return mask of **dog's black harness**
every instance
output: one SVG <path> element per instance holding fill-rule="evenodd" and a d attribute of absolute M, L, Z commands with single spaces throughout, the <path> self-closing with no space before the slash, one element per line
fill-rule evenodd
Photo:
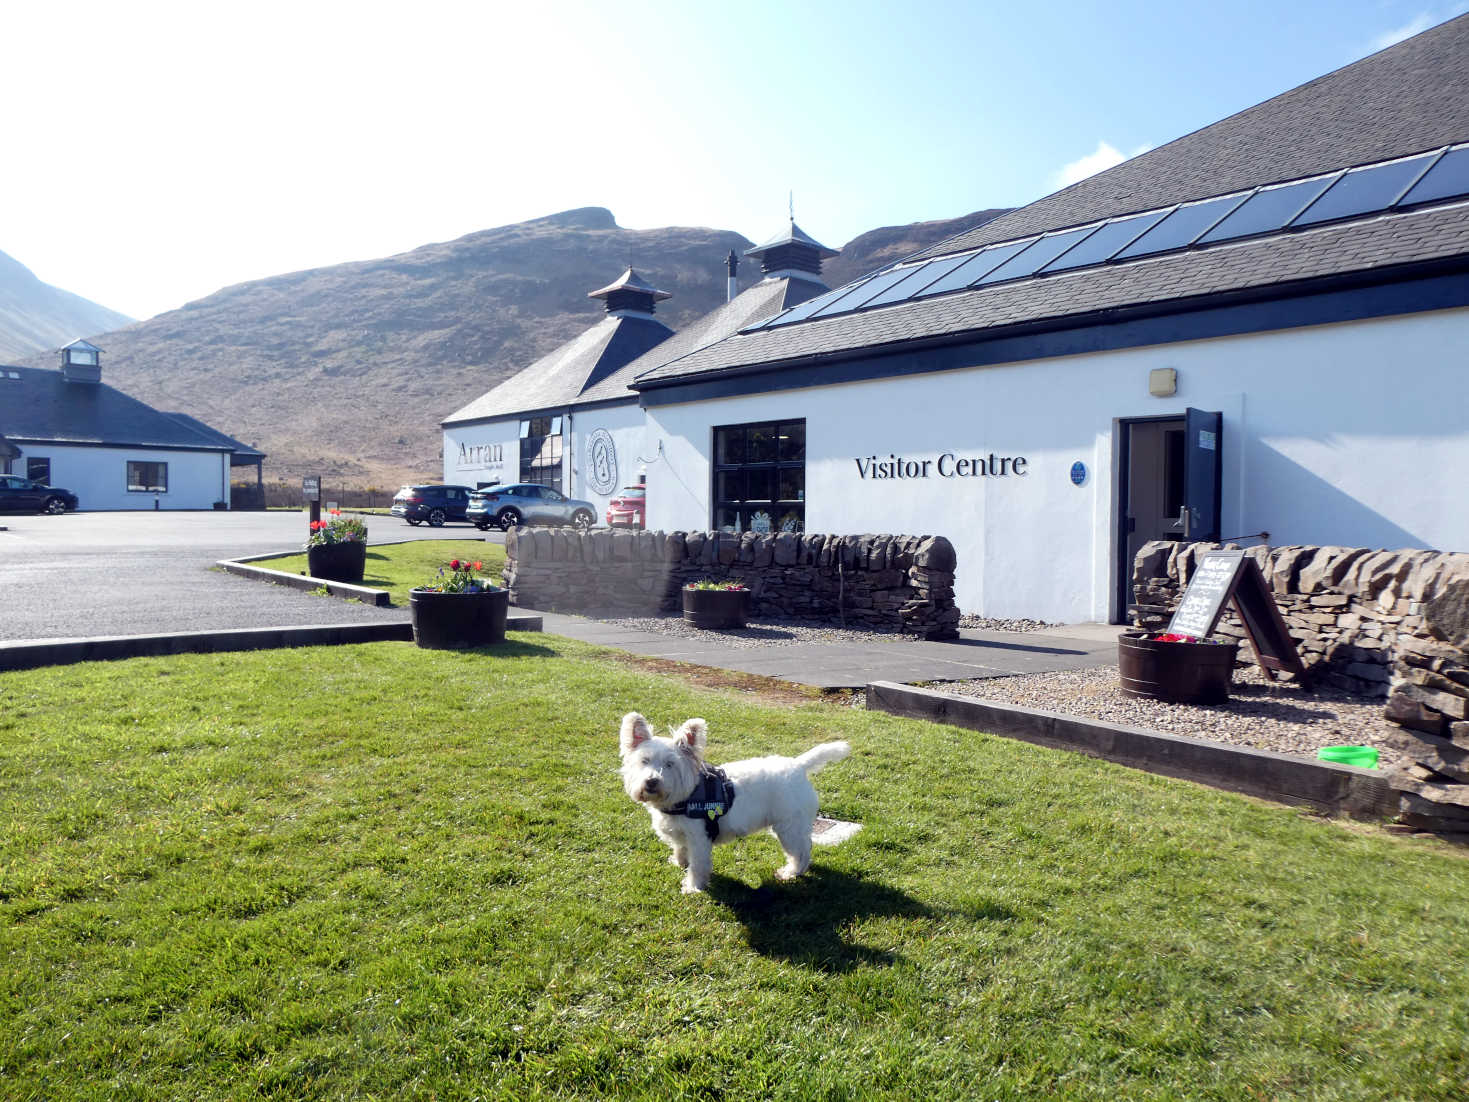
<path fill-rule="evenodd" d="M 724 770 L 718 767 L 705 765 L 701 770 L 699 784 L 686 800 L 669 809 L 669 814 L 703 820 L 707 834 L 712 841 L 718 836 L 718 820 L 730 810 L 735 798 L 735 789 Z"/>

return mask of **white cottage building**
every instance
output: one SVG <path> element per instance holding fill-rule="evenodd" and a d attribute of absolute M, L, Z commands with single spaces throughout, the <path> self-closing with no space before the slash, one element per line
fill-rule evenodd
<path fill-rule="evenodd" d="M 198 509 L 227 508 L 231 498 L 231 471 L 235 466 L 255 466 L 258 484 L 263 454 L 184 414 L 161 412 L 101 381 L 101 348 L 79 339 L 60 349 L 60 370 L 0 366 L 0 472 L 16 474 L 74 491 L 83 510 Z"/>

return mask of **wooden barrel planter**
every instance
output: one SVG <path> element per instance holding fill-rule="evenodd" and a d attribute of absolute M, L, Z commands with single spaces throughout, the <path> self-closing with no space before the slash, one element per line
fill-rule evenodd
<path fill-rule="evenodd" d="M 428 649 L 468 649 L 501 643 L 505 639 L 509 594 L 508 589 L 496 588 L 472 593 L 445 593 L 415 589 L 410 591 L 410 616 L 414 641 L 420 647 Z"/>
<path fill-rule="evenodd" d="M 746 626 L 749 610 L 750 590 L 693 589 L 685 588 L 682 592 L 683 619 L 693 626 L 704 629 L 742 628 Z"/>
<path fill-rule="evenodd" d="M 1225 702 L 1228 697 L 1239 641 L 1202 640 L 1194 642 L 1157 641 L 1150 632 L 1128 631 L 1118 639 L 1120 684 L 1124 695 L 1176 703 L 1208 704 Z"/>
<path fill-rule="evenodd" d="M 307 546 L 308 574 L 314 578 L 349 583 L 360 583 L 364 576 L 367 545 L 359 540 L 341 543 L 313 545 Z"/>

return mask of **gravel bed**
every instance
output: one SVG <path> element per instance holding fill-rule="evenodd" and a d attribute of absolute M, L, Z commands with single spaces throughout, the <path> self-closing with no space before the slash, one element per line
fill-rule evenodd
<path fill-rule="evenodd" d="M 1315 750 L 1328 745 L 1369 745 L 1379 748 L 1379 767 L 1386 771 L 1404 759 L 1402 731 L 1383 717 L 1384 701 L 1360 697 L 1324 687 L 1310 694 L 1288 681 L 1269 682 L 1255 665 L 1235 669 L 1230 700 L 1222 705 L 1185 705 L 1128 697 L 1121 692 L 1116 664 L 1073 671 L 939 683 L 937 690 L 1159 732 L 1315 759 Z M 655 617 L 600 619 L 604 623 L 681 638 L 718 638 L 730 646 L 742 648 L 775 647 L 839 641 L 886 642 L 899 646 L 915 641 L 913 637 L 771 619 L 750 622 L 746 628 L 711 631 L 694 627 L 675 614 Z M 964 617 L 960 627 L 994 631 L 1039 632 L 1062 626 L 1037 620 Z M 865 693 L 851 694 L 851 707 L 865 707 Z"/>
<path fill-rule="evenodd" d="M 1023 633 L 1028 632 L 1041 632 L 1056 629 L 1065 625 L 1030 619 L 987 618 L 963 614 L 959 622 L 959 628 Z"/>
<path fill-rule="evenodd" d="M 1379 748 L 1379 769 L 1388 770 L 1404 759 L 1401 730 L 1383 717 L 1384 702 L 1325 688 L 1309 693 L 1287 681 L 1269 682 L 1256 666 L 1235 669 L 1229 702 L 1218 705 L 1185 705 L 1130 697 L 1122 694 L 1116 665 L 1073 671 L 946 683 L 934 687 L 941 691 L 1171 734 L 1315 759 L 1317 748 L 1333 745 L 1367 745 Z"/>

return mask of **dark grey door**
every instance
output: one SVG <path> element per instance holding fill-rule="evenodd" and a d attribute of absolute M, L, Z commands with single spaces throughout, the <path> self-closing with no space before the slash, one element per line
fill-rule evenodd
<path fill-rule="evenodd" d="M 1187 514 L 1184 537 L 1191 541 L 1218 541 L 1221 529 L 1221 475 L 1222 413 L 1187 408 L 1185 418 L 1184 464 L 1184 508 Z"/>

